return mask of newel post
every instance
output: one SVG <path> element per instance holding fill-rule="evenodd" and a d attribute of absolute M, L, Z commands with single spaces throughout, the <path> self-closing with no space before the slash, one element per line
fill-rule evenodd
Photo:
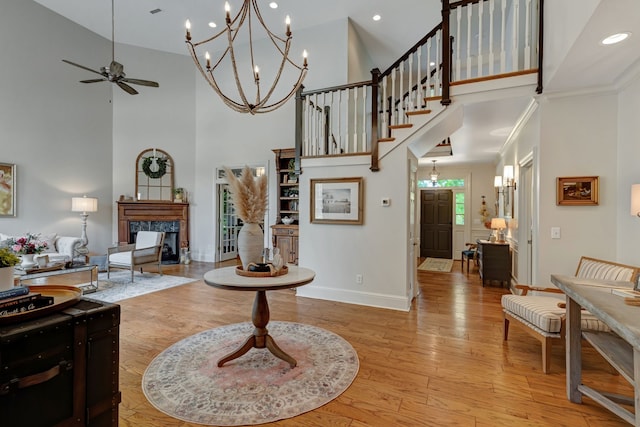
<path fill-rule="evenodd" d="M 379 80 L 381 72 L 377 67 L 371 70 L 372 77 L 371 90 L 371 126 L 372 128 L 370 133 L 371 137 L 371 165 L 370 169 L 372 172 L 376 172 L 380 170 L 378 162 L 379 150 L 379 138 L 380 138 L 378 126 L 378 117 L 381 110 L 378 104 L 379 100 L 378 92 Z"/>
<path fill-rule="evenodd" d="M 450 27 L 450 4 L 449 0 L 442 0 L 442 56 L 443 60 L 442 77 L 442 96 L 441 105 L 448 105 L 451 103 L 450 94 L 451 70 L 451 57 L 452 53 L 451 50 Z"/>

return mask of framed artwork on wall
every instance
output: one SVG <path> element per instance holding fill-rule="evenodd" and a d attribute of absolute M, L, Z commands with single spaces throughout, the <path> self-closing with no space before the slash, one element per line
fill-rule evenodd
<path fill-rule="evenodd" d="M 351 224 L 358 225 L 363 224 L 363 177 L 350 178 L 310 179 L 311 191 L 310 203 L 311 221 L 313 223 Z"/>
<path fill-rule="evenodd" d="M 557 205 L 579 206 L 592 205 L 598 205 L 599 199 L 599 185 L 598 176 L 588 176 L 584 177 L 557 177 Z"/>
<path fill-rule="evenodd" d="M 16 217 L 16 164 L 0 163 L 0 217 Z"/>

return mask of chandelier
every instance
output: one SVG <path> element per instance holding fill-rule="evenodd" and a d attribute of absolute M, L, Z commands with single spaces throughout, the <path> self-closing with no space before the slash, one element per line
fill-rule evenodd
<path fill-rule="evenodd" d="M 440 174 L 436 169 L 435 163 L 436 165 L 436 160 L 432 160 L 433 164 L 433 167 L 430 173 L 430 179 L 432 183 L 433 186 L 436 186 L 438 181 L 438 178 Z"/>
<path fill-rule="evenodd" d="M 186 20 L 186 41 L 191 55 L 197 68 L 213 89 L 227 106 L 238 112 L 254 114 L 270 112 L 284 105 L 295 93 L 301 85 L 307 73 L 307 52 L 303 50 L 303 63 L 300 67 L 289 58 L 289 53 L 292 34 L 290 28 L 290 19 L 288 14 L 285 21 L 286 27 L 285 39 L 276 35 L 268 29 L 261 15 L 257 5 L 257 0 L 244 0 L 238 13 L 232 20 L 230 4 L 225 1 L 226 21 L 225 28 L 210 38 L 195 43 L 191 41 L 191 22 Z M 259 37 L 260 28 L 255 21 L 260 25 L 268 40 L 272 43 L 278 56 L 280 64 L 270 88 L 265 92 L 261 91 L 260 70 L 254 56 L 254 37 Z M 294 73 L 299 72 L 297 80 L 293 85 L 291 91 L 278 101 L 271 100 L 287 63 Z M 237 62 L 236 51 L 237 45 L 245 45 L 245 41 L 235 40 L 242 29 L 248 36 L 248 61 L 251 68 L 239 71 Z M 228 65 L 233 71 L 237 93 L 233 96 L 225 95 L 218 82 L 221 78 L 221 69 Z M 216 50 L 222 52 L 218 59 L 213 62 L 209 51 L 204 52 L 205 65 L 204 68 L 196 52 L 196 48 L 219 39 L 227 42 L 219 42 Z M 244 83 L 250 85 L 255 94 L 255 98 L 248 94 L 242 84 L 243 80 L 240 76 L 245 76 Z M 222 78 L 228 78 L 228 74 Z"/>

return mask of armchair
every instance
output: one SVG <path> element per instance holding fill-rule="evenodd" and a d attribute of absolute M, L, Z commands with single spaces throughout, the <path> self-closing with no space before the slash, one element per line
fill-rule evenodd
<path fill-rule="evenodd" d="M 108 248 L 107 269 L 107 278 L 109 276 L 111 268 L 128 269 L 131 271 L 131 282 L 134 282 L 134 271 L 139 267 L 141 274 L 143 265 L 156 264 L 159 274 L 162 275 L 161 262 L 165 233 L 163 232 L 139 231 L 136 236 L 136 242 L 132 244 Z"/>

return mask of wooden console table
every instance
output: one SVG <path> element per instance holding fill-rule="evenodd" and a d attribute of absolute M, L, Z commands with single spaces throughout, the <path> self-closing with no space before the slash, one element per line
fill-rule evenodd
<path fill-rule="evenodd" d="M 559 275 L 551 275 L 551 281 L 567 295 L 566 317 L 567 327 L 566 343 L 567 397 L 572 402 L 581 404 L 583 395 L 592 399 L 633 425 L 640 426 L 640 307 L 624 304 L 624 298 L 611 293 L 611 288 L 629 287 L 630 283 L 598 280 L 591 280 Z M 581 338 L 586 339 L 634 388 L 634 398 L 604 393 L 582 384 L 581 347 Z M 581 306 L 607 324 L 614 333 L 607 332 L 581 331 Z M 619 403 L 635 406 L 635 414 L 623 407 Z"/>

